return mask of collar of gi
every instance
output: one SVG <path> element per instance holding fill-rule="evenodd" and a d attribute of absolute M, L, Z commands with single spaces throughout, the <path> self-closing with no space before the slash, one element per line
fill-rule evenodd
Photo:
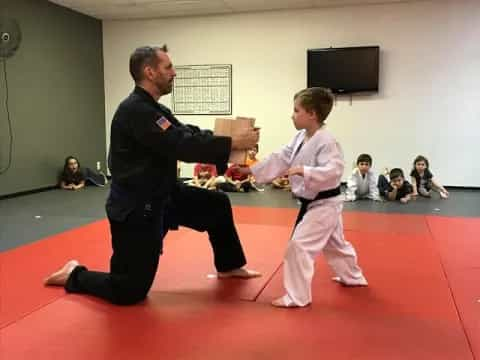
<path fill-rule="evenodd" d="M 134 89 L 134 93 L 140 96 L 146 100 L 157 106 L 160 104 L 146 91 L 146 90 L 141 87 L 137 85 L 136 85 Z"/>

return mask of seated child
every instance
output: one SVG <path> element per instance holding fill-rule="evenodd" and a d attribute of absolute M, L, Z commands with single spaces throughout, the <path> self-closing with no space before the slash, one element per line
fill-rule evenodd
<path fill-rule="evenodd" d="M 412 196 L 420 195 L 426 197 L 431 197 L 431 190 L 437 191 L 442 199 L 447 199 L 449 195 L 448 191 L 441 185 L 434 181 L 433 176 L 429 169 L 429 162 L 427 158 L 420 155 L 415 158 L 412 170 L 410 174 L 412 183 L 413 191 Z"/>
<path fill-rule="evenodd" d="M 82 189 L 85 185 L 85 177 L 82 171 L 81 172 L 79 161 L 74 156 L 70 156 L 66 158 L 63 170 L 60 176 L 60 188 L 67 190 L 77 190 Z"/>
<path fill-rule="evenodd" d="M 192 186 L 199 187 L 207 189 L 212 190 L 216 189 L 216 181 L 217 173 L 216 166 L 212 164 L 205 164 L 199 163 L 195 165 L 194 170 L 193 178 L 190 184 Z"/>
<path fill-rule="evenodd" d="M 257 190 L 256 185 L 255 187 L 253 176 L 251 175 L 242 173 L 240 170 L 241 167 L 249 167 L 245 165 L 232 164 L 227 170 L 224 175 L 225 181 L 224 183 L 218 184 L 218 188 L 223 191 L 228 192 L 248 192 L 251 190 Z"/>
<path fill-rule="evenodd" d="M 246 165 L 250 167 L 254 165 L 258 162 L 258 159 L 256 157 L 257 153 L 258 155 L 258 150 L 259 148 L 257 143 L 256 146 L 248 151 L 247 154 Z"/>
<path fill-rule="evenodd" d="M 398 168 L 395 168 L 390 171 L 389 175 L 390 181 L 384 175 L 380 175 L 378 181 L 378 186 L 380 194 L 387 200 L 393 201 L 398 200 L 402 203 L 406 203 L 411 199 L 411 195 L 413 191 L 412 187 L 410 183 L 404 179 L 404 175 L 402 170 Z"/>
<path fill-rule="evenodd" d="M 366 154 L 361 154 L 357 159 L 357 166 L 353 171 L 347 182 L 347 188 L 345 196 L 345 201 L 354 201 L 358 199 L 363 199 L 365 198 L 377 201 L 381 200 L 376 182 L 376 178 L 372 169 L 371 170 L 372 163 L 372 159 L 370 155 Z"/>

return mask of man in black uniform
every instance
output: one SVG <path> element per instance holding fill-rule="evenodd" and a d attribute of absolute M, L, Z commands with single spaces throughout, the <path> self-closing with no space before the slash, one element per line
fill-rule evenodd
<path fill-rule="evenodd" d="M 168 108 L 158 103 L 160 97 L 171 92 L 175 71 L 167 52 L 167 47 L 158 47 L 142 47 L 135 50 L 130 59 L 130 72 L 136 84 L 134 91 L 119 105 L 112 122 L 109 164 L 112 176 L 111 188 L 106 208 L 111 230 L 113 252 L 110 264 L 110 273 L 90 271 L 75 260 L 70 261 L 61 269 L 47 278 L 45 284 L 65 286 L 66 292 L 83 293 L 97 296 L 116 304 L 134 304 L 145 298 L 153 282 L 163 246 L 163 239 L 168 231 L 182 225 L 201 231 L 207 231 L 214 254 L 214 261 L 219 277 L 257 277 L 260 273 L 245 268 L 246 260 L 234 225 L 230 201 L 225 194 L 181 185 L 176 178 L 177 161 L 212 163 L 224 170 L 232 149 L 252 149 L 259 140 L 259 132 L 252 129 L 233 137 L 214 136 L 211 131 L 180 123 Z"/>

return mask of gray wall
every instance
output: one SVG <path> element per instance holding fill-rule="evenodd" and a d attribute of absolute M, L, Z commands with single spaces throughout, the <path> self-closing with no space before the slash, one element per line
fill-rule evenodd
<path fill-rule="evenodd" d="M 0 17 L 8 17 L 17 19 L 21 25 L 23 40 L 20 48 L 14 57 L 7 59 L 10 112 L 14 135 L 13 158 L 11 169 L 0 177 L 0 196 L 55 185 L 57 173 L 67 155 L 78 156 L 82 166 L 95 168 L 97 160 L 105 167 L 105 136 L 104 87 L 102 41 L 102 25 L 101 21 L 82 15 L 43 0 L 1 0 Z M 6 167 L 8 156 L 8 138 L 7 115 L 5 104 L 6 88 L 2 70 L 0 74 L 0 168 Z"/>

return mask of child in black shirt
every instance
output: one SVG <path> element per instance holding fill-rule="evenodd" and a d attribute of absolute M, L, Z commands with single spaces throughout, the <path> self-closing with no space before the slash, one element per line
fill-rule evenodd
<path fill-rule="evenodd" d="M 404 175 L 402 170 L 398 168 L 394 168 L 389 172 L 390 182 L 384 175 L 380 175 L 378 182 L 378 186 L 380 194 L 387 200 L 393 201 L 397 200 L 402 203 L 406 203 L 411 200 L 411 195 L 413 191 L 412 187 L 410 183 L 404 179 Z"/>

